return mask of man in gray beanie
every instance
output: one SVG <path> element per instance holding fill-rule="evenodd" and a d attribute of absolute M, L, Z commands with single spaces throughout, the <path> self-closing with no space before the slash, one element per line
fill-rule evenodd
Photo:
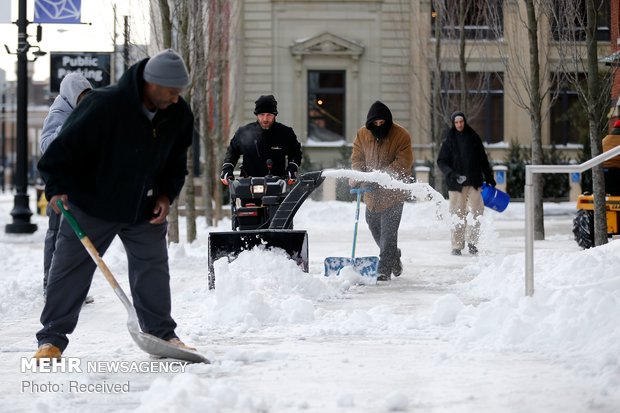
<path fill-rule="evenodd" d="M 149 59 L 145 59 L 128 68 L 116 85 L 93 90 L 72 113 L 57 137 L 50 145 L 37 166 L 46 184 L 46 195 L 55 213 L 61 213 L 56 203 L 59 199 L 70 210 L 102 256 L 117 235 L 127 252 L 129 283 L 134 304 L 142 331 L 183 348 L 190 349 L 175 334 L 176 324 L 171 315 L 171 299 L 166 236 L 169 207 L 180 192 L 185 180 L 188 148 L 192 141 L 194 119 L 189 106 L 180 95 L 189 82 L 189 76 L 181 57 L 173 50 L 166 50 Z M 66 220 L 62 220 L 56 244 L 56 249 L 49 273 L 46 302 L 41 315 L 42 329 L 37 332 L 38 348 L 34 359 L 58 359 L 69 343 L 67 337 L 76 326 L 82 304 L 90 286 L 96 266 Z"/>
<path fill-rule="evenodd" d="M 143 76 L 145 81 L 166 87 L 182 89 L 188 86 L 189 82 L 189 76 L 182 58 L 175 52 L 171 49 L 167 49 L 150 58 L 145 66 Z"/>

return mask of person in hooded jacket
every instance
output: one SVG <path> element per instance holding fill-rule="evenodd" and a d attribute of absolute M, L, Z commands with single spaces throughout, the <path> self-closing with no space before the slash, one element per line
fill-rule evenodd
<path fill-rule="evenodd" d="M 470 254 L 477 255 L 480 223 L 478 218 L 484 213 L 484 205 L 481 193 L 483 181 L 494 187 L 496 183 L 480 136 L 467 124 L 465 114 L 461 111 L 456 111 L 451 116 L 452 125 L 448 130 L 439 152 L 437 163 L 444 175 L 448 188 L 450 213 L 457 218 L 451 231 L 452 255 L 460 255 L 466 240 Z M 467 217 L 469 211 L 473 217 L 473 223 L 468 225 Z"/>
<path fill-rule="evenodd" d="M 379 171 L 388 173 L 395 179 L 406 181 L 410 179 L 413 162 L 413 153 L 410 134 L 405 128 L 393 121 L 392 114 L 389 108 L 383 102 L 377 101 L 370 106 L 365 125 L 358 130 L 353 145 L 351 160 L 351 169 L 364 172 Z M 378 281 L 385 281 L 390 280 L 392 274 L 396 277 L 400 276 L 403 270 L 401 258 L 401 251 L 398 247 L 398 231 L 401 219 L 404 203 L 408 195 L 403 191 L 385 188 L 371 183 L 372 191 L 364 193 L 364 201 L 366 205 L 365 218 L 374 240 L 380 249 L 378 271 Z M 351 179 L 348 183 L 352 186 L 359 184 Z"/>
<path fill-rule="evenodd" d="M 606 194 L 607 193 L 614 196 L 620 196 L 620 156 L 617 156 L 603 162 Z M 620 120 L 616 120 L 610 133 L 604 137 L 602 141 L 602 148 L 603 152 L 607 152 L 620 144 Z"/>
<path fill-rule="evenodd" d="M 182 348 L 189 348 L 175 334 L 176 324 L 171 315 L 170 279 L 166 238 L 169 207 L 180 192 L 185 180 L 188 149 L 192 143 L 194 118 L 189 106 L 180 95 L 189 83 L 188 73 L 181 56 L 170 48 L 130 66 L 116 85 L 95 89 L 89 93 L 68 118 L 58 136 L 49 146 L 37 165 L 45 184 L 46 196 L 56 213 L 60 213 L 57 201 L 70 211 L 102 256 L 117 235 L 120 239 L 127 254 L 129 282 L 133 302 L 142 331 Z M 76 327 L 82 304 L 90 287 L 96 266 L 67 221 L 62 219 L 49 274 L 46 300 L 40 319 L 43 326 L 36 334 L 39 347 L 33 359 L 59 359 L 69 343 L 67 336 Z"/>
<path fill-rule="evenodd" d="M 59 93 L 52 104 L 48 113 L 44 121 L 40 141 L 40 146 L 42 155 L 51 143 L 58 135 L 65 121 L 88 92 L 92 91 L 92 86 L 88 80 L 80 73 L 70 73 L 63 78 L 60 84 Z M 47 286 L 48 276 L 60 223 L 60 215 L 54 213 L 51 204 L 48 203 L 46 210 L 48 218 L 48 229 L 46 233 L 44 244 L 44 276 L 43 283 L 44 295 Z M 87 296 L 85 302 L 92 302 L 92 297 Z"/>
<path fill-rule="evenodd" d="M 243 163 L 241 167 L 241 177 L 262 177 L 268 175 L 278 176 L 287 179 L 289 184 L 294 184 L 302 157 L 301 146 L 292 128 L 276 122 L 277 111 L 277 102 L 273 95 L 262 95 L 256 100 L 254 113 L 258 120 L 239 128 L 234 135 L 227 150 L 220 175 L 220 180 L 224 185 L 228 185 L 228 181 L 234 179 L 233 172 L 239 158 L 243 155 Z"/>

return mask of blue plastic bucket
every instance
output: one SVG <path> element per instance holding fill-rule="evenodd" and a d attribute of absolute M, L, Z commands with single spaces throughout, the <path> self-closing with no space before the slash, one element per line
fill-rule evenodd
<path fill-rule="evenodd" d="M 503 212 L 509 204 L 510 198 L 508 194 L 491 186 L 486 183 L 483 183 L 482 188 L 482 195 L 483 201 L 485 206 L 494 210 L 498 212 Z"/>

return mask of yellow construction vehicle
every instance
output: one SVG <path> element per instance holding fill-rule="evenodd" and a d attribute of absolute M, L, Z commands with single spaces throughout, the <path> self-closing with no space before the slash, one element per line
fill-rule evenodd
<path fill-rule="evenodd" d="M 586 193 L 579 196 L 577 202 L 577 213 L 573 221 L 573 231 L 575 239 L 579 246 L 585 249 L 590 248 L 594 246 L 594 202 L 593 195 Z M 618 227 L 620 211 L 620 196 L 608 196 L 606 198 L 606 208 L 607 230 L 608 238 L 619 234 L 619 229 Z"/>

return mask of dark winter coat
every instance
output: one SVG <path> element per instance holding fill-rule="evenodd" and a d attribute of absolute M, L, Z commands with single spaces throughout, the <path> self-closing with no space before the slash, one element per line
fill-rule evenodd
<path fill-rule="evenodd" d="M 466 123 L 463 132 L 458 132 L 454 125 L 448 130 L 439 152 L 437 163 L 445 177 L 449 191 L 461 191 L 464 186 L 470 186 L 477 188 L 482 186 L 484 180 L 495 187 L 495 182 L 491 168 L 480 136 Z M 459 175 L 463 175 L 467 177 L 466 181 L 459 185 L 456 180 Z"/>
<path fill-rule="evenodd" d="M 191 144 L 193 131 L 193 115 L 187 103 L 181 98 L 163 110 L 158 110 L 152 121 L 145 115 L 142 100 L 144 83 L 142 75 L 147 58 L 129 68 L 124 74 L 117 85 L 96 89 L 89 93 L 68 118 L 60 134 L 49 147 L 39 162 L 38 168 L 46 184 L 46 195 L 49 200 L 53 195 L 67 194 L 70 201 L 92 216 L 112 221 L 127 223 L 136 223 L 150 218 L 157 198 L 165 194 L 172 202 L 178 195 L 184 183 L 186 173 L 187 149 Z"/>
<path fill-rule="evenodd" d="M 408 182 L 413 164 L 413 153 L 410 134 L 404 127 L 392 122 L 392 117 L 388 107 L 377 101 L 370 109 L 367 119 L 367 124 L 358 130 L 353 146 L 351 161 L 351 169 L 365 172 L 378 171 L 383 171 L 398 179 Z M 372 192 L 364 193 L 364 200 L 368 209 L 372 212 L 378 212 L 383 211 L 407 200 L 407 194 L 399 190 L 389 189 L 378 186 Z M 374 119 L 382 119 L 391 125 L 388 129 L 371 131 L 368 127 Z"/>
<path fill-rule="evenodd" d="M 292 128 L 275 121 L 269 130 L 264 130 L 257 121 L 238 128 L 229 145 L 223 164 L 229 163 L 234 167 L 241 156 L 243 156 L 242 174 L 246 176 L 261 177 L 270 174 L 267 165 L 267 160 L 271 160 L 272 164 L 271 175 L 286 177 L 286 169 L 289 162 L 293 162 L 298 168 L 302 157 L 301 146 Z"/>

